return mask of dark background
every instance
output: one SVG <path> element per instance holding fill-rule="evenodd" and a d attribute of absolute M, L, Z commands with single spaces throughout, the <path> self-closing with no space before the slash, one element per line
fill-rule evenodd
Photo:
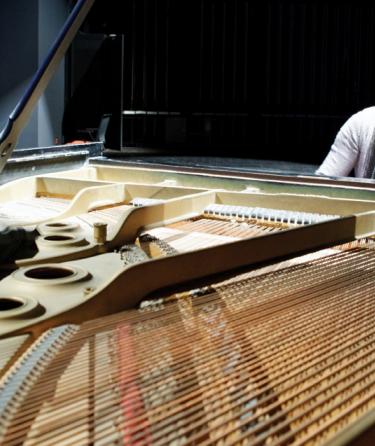
<path fill-rule="evenodd" d="M 374 53 L 375 31 L 375 3 L 360 1 L 323 1 L 291 0 L 255 2 L 251 0 L 124 0 L 120 1 L 97 0 L 78 39 L 71 52 L 70 85 L 63 130 L 66 140 L 88 136 L 99 124 L 100 118 L 105 112 L 112 115 L 107 134 L 107 146 L 125 151 L 130 147 L 167 149 L 179 154 L 199 154 L 293 161 L 318 164 L 323 160 L 339 128 L 352 113 L 375 103 L 375 74 Z"/>

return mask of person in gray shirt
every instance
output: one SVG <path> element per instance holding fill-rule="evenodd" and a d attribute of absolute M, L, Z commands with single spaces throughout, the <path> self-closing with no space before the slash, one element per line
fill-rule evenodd
<path fill-rule="evenodd" d="M 353 170 L 355 177 L 363 178 L 375 178 L 375 106 L 364 109 L 354 114 L 346 121 L 337 134 L 334 142 L 328 154 L 323 162 L 316 172 L 317 175 L 336 176 L 348 176 Z"/>

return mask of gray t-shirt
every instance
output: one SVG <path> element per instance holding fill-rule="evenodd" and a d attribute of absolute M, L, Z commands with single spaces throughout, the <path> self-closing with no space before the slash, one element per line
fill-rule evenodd
<path fill-rule="evenodd" d="M 338 133 L 332 146 L 330 151 L 322 164 L 316 172 L 318 174 L 333 176 L 348 176 L 353 169 L 356 177 L 365 178 L 372 178 L 374 173 L 375 161 L 375 106 L 360 111 L 349 118 L 341 128 Z"/>

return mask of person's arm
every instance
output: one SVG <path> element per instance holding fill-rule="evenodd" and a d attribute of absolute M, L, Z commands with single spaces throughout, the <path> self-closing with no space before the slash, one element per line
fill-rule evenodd
<path fill-rule="evenodd" d="M 359 154 L 359 147 L 357 123 L 357 116 L 354 115 L 341 127 L 328 154 L 323 162 L 316 172 L 317 175 L 336 176 L 348 176 L 355 166 L 357 162 Z"/>

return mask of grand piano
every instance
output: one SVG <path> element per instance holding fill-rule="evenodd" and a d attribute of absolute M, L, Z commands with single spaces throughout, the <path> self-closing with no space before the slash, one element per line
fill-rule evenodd
<path fill-rule="evenodd" d="M 223 166 L 219 161 L 157 153 L 144 155 L 145 150 L 124 157 L 123 150 L 99 148 L 83 165 L 49 172 L 44 168 L 34 175 L 24 176 L 0 186 L 0 223 L 9 228 L 37 229 L 37 252 L 3 263 L 0 284 L 0 441 L 1 445 L 212 444 L 223 445 L 373 445 L 375 396 L 374 283 L 375 186 L 372 181 L 349 178 L 321 178 L 309 173 L 264 172 L 241 165 Z M 92 6 L 92 0 L 78 0 L 49 54 L 1 133 L 1 165 L 5 173 L 20 131 L 44 89 L 50 76 Z M 80 152 L 93 148 L 91 143 L 75 147 Z M 68 144 L 61 151 L 75 150 Z"/>

